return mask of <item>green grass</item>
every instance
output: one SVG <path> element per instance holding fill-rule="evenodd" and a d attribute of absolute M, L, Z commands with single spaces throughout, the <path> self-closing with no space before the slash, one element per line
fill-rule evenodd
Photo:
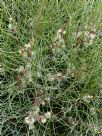
<path fill-rule="evenodd" d="M 1 120 L 0 125 L 0 132 L 1 136 L 102 136 L 102 46 L 101 48 L 102 40 L 102 2 L 98 0 L 94 2 L 93 0 L 88 1 L 84 0 L 83 1 L 59 0 L 49 0 L 51 1 L 43 0 L 15 0 L 13 1 L 1 0 L 1 19 L 0 23 L 1 29 L 0 61 L 1 93 L 0 116 Z M 51 111 L 51 117 L 44 124 L 39 121 L 37 121 L 33 124 L 35 128 L 30 130 L 29 125 L 25 123 L 25 119 L 29 114 L 29 112 L 33 113 L 35 109 L 35 99 L 40 100 L 45 102 L 45 105 L 38 106 L 40 109 L 39 113 L 42 117 L 46 112 Z M 60 29 L 67 32 L 65 34 L 61 33 L 61 38 L 58 39 L 58 30 Z M 27 48 L 23 45 L 30 43 L 31 47 Z M 26 50 L 22 53 L 23 48 Z M 49 100 L 45 99 L 49 98 Z"/>

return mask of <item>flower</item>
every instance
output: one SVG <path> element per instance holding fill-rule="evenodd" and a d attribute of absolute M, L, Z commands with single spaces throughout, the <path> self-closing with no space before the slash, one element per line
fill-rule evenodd
<path fill-rule="evenodd" d="M 36 122 L 37 121 L 43 123 L 43 124 L 46 123 L 47 119 L 51 118 L 51 112 L 47 112 L 43 115 L 40 115 L 39 113 L 39 109 L 40 111 L 39 107 L 33 107 L 36 108 L 34 111 L 29 112 L 29 114 L 25 119 L 25 123 L 29 125 L 29 129 L 33 129 L 34 128 L 34 124 L 33 126 L 34 122 Z"/>
<path fill-rule="evenodd" d="M 41 119 L 41 123 L 45 124 L 47 120 L 48 119 L 44 116 L 42 116 Z"/>
<path fill-rule="evenodd" d="M 41 123 L 44 123 L 42 124 L 46 123 L 47 119 L 51 118 L 51 112 L 47 112 L 42 116 L 41 117 Z"/>
<path fill-rule="evenodd" d="M 32 116 L 32 112 L 29 112 L 29 117 L 28 115 L 25 119 L 25 123 L 29 125 L 29 128 L 30 130 L 34 129 L 34 125 L 33 124 L 35 121 L 34 117 Z"/>
<path fill-rule="evenodd" d="M 85 44 L 91 45 L 92 44 L 94 39 L 95 39 L 96 35 L 96 33 L 94 32 L 85 31 L 84 33 L 85 37 L 84 38 Z"/>
<path fill-rule="evenodd" d="M 92 115 L 96 114 L 96 111 L 94 107 L 92 107 L 90 108 L 90 112 Z"/>
<path fill-rule="evenodd" d="M 26 49 L 31 48 L 31 44 L 29 43 L 27 44 L 24 45 L 24 46 Z"/>
<path fill-rule="evenodd" d="M 45 100 L 46 102 L 50 102 L 50 97 L 46 97 Z"/>
<path fill-rule="evenodd" d="M 83 100 L 88 103 L 91 102 L 89 101 L 93 98 L 92 94 L 91 96 L 86 94 L 86 95 L 83 96 Z"/>
<path fill-rule="evenodd" d="M 13 19 L 11 16 L 9 19 L 10 23 Z"/>
<path fill-rule="evenodd" d="M 21 47 L 18 52 L 21 56 L 22 55 L 24 51 L 23 47 L 22 49 Z"/>
<path fill-rule="evenodd" d="M 17 28 L 16 30 L 17 21 L 16 23 L 15 20 L 11 17 L 10 16 L 9 21 L 8 28 L 9 32 L 16 33 Z"/>
<path fill-rule="evenodd" d="M 37 98 L 33 101 L 33 105 L 36 106 L 40 106 L 42 103 L 42 105 L 45 104 L 45 101 L 39 98 Z"/>
<path fill-rule="evenodd" d="M 35 121 L 41 122 L 41 115 L 39 115 L 39 113 L 35 114 L 34 117 Z"/>
<path fill-rule="evenodd" d="M 53 53 L 57 51 L 58 51 L 59 53 L 59 49 L 64 48 L 65 48 L 65 42 L 63 38 L 63 35 L 66 34 L 66 31 L 61 28 L 62 29 L 58 29 L 55 35 L 53 43 L 51 46 Z M 57 50 L 56 49 L 57 47 Z"/>
<path fill-rule="evenodd" d="M 65 29 L 63 32 L 64 36 L 66 33 Z"/>
<path fill-rule="evenodd" d="M 41 104 L 44 105 L 45 105 L 45 101 L 43 99 Z"/>
<path fill-rule="evenodd" d="M 25 70 L 23 65 L 22 65 L 17 69 L 15 69 L 19 72 L 21 72 Z"/>
<path fill-rule="evenodd" d="M 19 49 L 18 53 L 19 51 L 19 53 L 22 57 L 23 58 L 27 60 L 28 59 L 35 55 L 35 53 L 36 52 L 32 51 L 32 46 L 34 42 L 34 38 L 33 36 L 31 40 L 30 38 L 30 41 L 24 45 L 24 47 Z"/>
<path fill-rule="evenodd" d="M 29 116 L 25 118 L 25 123 L 29 124 L 33 124 L 34 122 L 34 118 L 30 116 Z"/>
<path fill-rule="evenodd" d="M 16 26 L 11 23 L 9 23 L 8 28 L 9 32 L 15 33 L 16 31 Z"/>
<path fill-rule="evenodd" d="M 8 28 L 10 31 L 12 30 L 13 26 L 11 23 L 9 23 Z"/>
<path fill-rule="evenodd" d="M 46 114 L 45 112 L 45 116 L 47 119 L 51 117 L 51 112 L 47 112 Z"/>
<path fill-rule="evenodd" d="M 56 42 L 57 40 L 57 44 L 60 46 L 65 47 L 65 42 L 62 36 L 62 34 L 66 33 L 66 32 L 61 29 L 59 29 L 56 33 L 56 35 L 54 41 Z M 64 32 L 65 33 L 63 33 L 63 32 Z"/>
<path fill-rule="evenodd" d="M 47 75 L 49 81 L 53 81 L 61 77 L 62 77 L 62 73 L 57 73 L 52 75 L 50 74 Z"/>
<path fill-rule="evenodd" d="M 75 119 L 71 116 L 68 117 L 68 122 L 73 125 L 76 123 L 76 119 Z"/>
<path fill-rule="evenodd" d="M 28 58 L 28 54 L 25 50 L 22 55 L 24 59 L 27 59 Z"/>

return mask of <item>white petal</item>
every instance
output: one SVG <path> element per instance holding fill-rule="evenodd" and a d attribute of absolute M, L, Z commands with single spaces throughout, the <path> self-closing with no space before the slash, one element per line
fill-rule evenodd
<path fill-rule="evenodd" d="M 35 121 L 33 117 L 31 116 L 29 116 L 25 118 L 25 123 L 28 124 L 33 124 Z"/>
<path fill-rule="evenodd" d="M 11 30 L 13 26 L 11 25 L 13 24 L 9 24 L 8 26 L 9 30 Z"/>
<path fill-rule="evenodd" d="M 42 116 L 41 121 L 43 124 L 46 123 L 47 119 L 46 117 Z"/>
<path fill-rule="evenodd" d="M 58 29 L 57 34 L 61 33 L 62 31 L 62 29 Z"/>
<path fill-rule="evenodd" d="M 11 17 L 10 16 L 9 21 L 12 21 L 14 19 Z"/>
<path fill-rule="evenodd" d="M 45 112 L 45 117 L 48 118 L 52 117 L 51 116 L 51 112 L 47 112 L 46 114 Z"/>
<path fill-rule="evenodd" d="M 26 49 L 27 47 L 27 50 L 30 46 L 31 48 L 31 44 L 29 43 L 24 45 Z"/>
<path fill-rule="evenodd" d="M 29 124 L 29 130 L 30 130 L 34 129 L 34 125 L 33 124 Z"/>

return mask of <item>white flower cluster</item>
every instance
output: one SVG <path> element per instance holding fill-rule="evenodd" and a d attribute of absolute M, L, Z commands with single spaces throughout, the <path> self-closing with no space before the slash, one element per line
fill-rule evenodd
<path fill-rule="evenodd" d="M 87 46 L 92 45 L 97 34 L 96 33 L 96 29 L 91 30 L 93 31 L 89 30 L 91 31 L 88 30 L 87 31 L 87 27 L 85 27 L 86 30 L 82 31 L 76 32 L 73 33 L 73 37 L 78 40 L 79 40 L 79 39 L 83 41 L 83 45 Z"/>
<path fill-rule="evenodd" d="M 93 115 L 97 114 L 96 113 L 96 109 L 93 107 L 90 108 L 90 113 Z"/>
<path fill-rule="evenodd" d="M 32 77 L 31 64 L 30 59 L 32 58 L 34 51 L 33 53 L 32 48 L 34 41 L 34 37 L 32 36 L 31 40 L 27 43 L 29 44 L 25 44 L 23 48 L 22 46 L 19 50 L 20 51 L 18 51 L 22 58 L 23 59 L 27 61 L 27 65 L 26 63 L 25 68 L 24 66 L 20 66 L 17 70 L 18 71 L 17 80 L 19 80 L 21 83 L 20 84 L 23 88 L 29 83 L 33 81 Z M 25 78 L 22 78 L 23 77 Z"/>
<path fill-rule="evenodd" d="M 28 115 L 25 119 L 25 123 L 28 124 L 29 128 L 29 130 L 35 129 L 34 128 L 34 122 L 35 122 L 34 118 L 31 111 L 30 113 L 29 111 L 29 117 Z"/>
<path fill-rule="evenodd" d="M 62 77 L 62 73 L 59 73 L 59 72 L 55 74 L 48 74 L 47 77 L 49 81 L 56 81 L 54 80 L 58 79 Z"/>
<path fill-rule="evenodd" d="M 40 111 L 39 107 L 36 107 L 35 111 L 33 112 L 29 112 L 29 114 L 25 119 L 25 123 L 28 124 L 29 128 L 29 129 L 33 130 L 35 127 L 34 126 L 34 122 L 35 122 L 37 121 L 42 123 L 45 124 L 48 118 L 49 120 L 51 117 L 51 112 L 47 112 L 43 115 L 40 115 L 39 112 Z"/>
<path fill-rule="evenodd" d="M 25 68 L 23 65 L 21 66 L 17 69 L 16 70 L 18 73 L 16 77 L 17 82 L 21 83 L 18 85 L 22 88 L 26 87 L 26 85 L 27 85 L 31 82 L 33 82 L 32 74 L 31 69 L 31 64 L 29 61 L 25 66 Z"/>
<path fill-rule="evenodd" d="M 75 119 L 71 116 L 68 117 L 68 122 L 73 125 L 77 124 L 76 123 L 76 119 Z"/>
<path fill-rule="evenodd" d="M 45 114 L 41 116 L 41 123 L 44 123 L 42 124 L 46 123 L 47 119 L 50 119 L 51 117 L 51 112 L 49 112 L 45 113 Z"/>
<path fill-rule="evenodd" d="M 45 115 L 41 115 L 39 114 L 40 112 L 40 105 L 45 105 L 45 101 L 46 101 L 50 100 L 46 98 L 44 100 L 40 98 L 36 98 L 33 102 L 33 106 L 31 111 L 30 111 L 28 115 L 25 119 L 25 123 L 29 125 L 29 129 L 34 129 L 34 122 L 39 122 L 43 124 L 46 123 L 47 119 L 50 119 L 51 117 L 51 111 L 49 111 L 45 113 L 43 114 Z"/>
<path fill-rule="evenodd" d="M 87 95 L 87 94 L 83 96 L 83 100 L 88 103 L 92 100 L 93 96 L 91 95 Z"/>
<path fill-rule="evenodd" d="M 58 46 L 61 47 L 59 46 L 65 47 L 65 42 L 62 36 L 62 35 L 66 34 L 66 31 L 64 31 L 61 29 L 59 29 L 56 34 L 54 41 L 57 42 Z"/>
<path fill-rule="evenodd" d="M 63 38 L 63 35 L 67 34 L 66 33 L 66 31 L 62 29 L 58 29 L 56 33 L 54 38 L 53 43 L 51 46 L 53 52 L 57 51 L 55 50 L 60 50 L 61 48 L 65 48 L 65 42 Z"/>
<path fill-rule="evenodd" d="M 16 33 L 16 24 L 13 18 L 11 17 L 10 16 L 9 21 L 8 28 L 9 32 Z"/>
<path fill-rule="evenodd" d="M 21 47 L 19 50 L 19 53 L 23 59 L 27 60 L 28 59 L 32 57 L 34 52 L 32 50 L 32 46 L 34 41 L 34 37 L 32 37 L 32 38 L 28 43 L 23 46 L 25 47 Z"/>
<path fill-rule="evenodd" d="M 86 31 L 84 32 L 85 36 L 85 45 L 89 44 L 88 45 L 94 44 L 93 43 L 93 42 L 96 36 L 96 33 L 94 32 L 90 32 Z"/>

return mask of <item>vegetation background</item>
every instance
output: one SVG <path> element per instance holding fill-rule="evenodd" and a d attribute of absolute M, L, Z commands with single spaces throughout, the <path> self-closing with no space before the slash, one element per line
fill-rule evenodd
<path fill-rule="evenodd" d="M 102 1 L 96 0 L 98 1 L 88 0 L 90 1 L 82 0 L 43 0 L 1 0 L 1 19 L 0 23 L 1 33 L 0 58 L 0 83 L 1 89 L 0 93 L 1 97 L 0 108 L 1 109 L 0 116 L 1 120 L 0 125 L 0 132 L 1 136 L 102 136 Z"/>

